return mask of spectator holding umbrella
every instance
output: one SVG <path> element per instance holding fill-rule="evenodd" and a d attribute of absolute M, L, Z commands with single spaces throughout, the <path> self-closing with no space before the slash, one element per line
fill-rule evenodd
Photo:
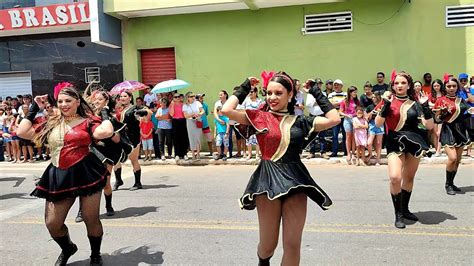
<path fill-rule="evenodd" d="M 141 169 L 139 161 L 140 143 L 140 135 L 139 116 L 148 115 L 149 110 L 143 109 L 144 108 L 133 104 L 133 98 L 132 91 L 142 90 L 148 88 L 147 86 L 136 81 L 125 81 L 118 84 L 111 89 L 111 94 L 119 94 L 121 110 L 117 110 L 116 115 L 118 121 L 127 125 L 127 129 L 126 134 L 132 145 L 134 147 L 132 151 L 128 156 L 132 164 L 135 181 L 133 186 L 129 189 L 133 191 L 138 189 L 142 189 L 141 178 Z M 121 175 L 121 162 L 115 165 L 115 172 L 116 182 L 113 188 L 116 191 L 120 186 L 124 184 Z"/>
<path fill-rule="evenodd" d="M 188 158 L 186 154 L 189 146 L 188 131 L 187 133 L 186 119 L 183 112 L 183 107 L 182 94 L 174 93 L 173 100 L 169 106 L 169 115 L 171 116 L 172 120 L 173 144 L 175 150 L 175 154 L 176 160 L 183 159 L 187 160 Z"/>

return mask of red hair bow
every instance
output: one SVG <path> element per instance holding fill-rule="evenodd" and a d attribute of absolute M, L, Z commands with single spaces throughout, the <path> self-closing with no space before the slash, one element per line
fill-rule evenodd
<path fill-rule="evenodd" d="M 397 75 L 397 73 L 395 69 L 394 69 L 391 74 L 391 81 L 392 83 L 395 79 Z"/>
<path fill-rule="evenodd" d="M 445 83 L 449 80 L 449 78 L 452 76 L 448 73 L 445 73 L 443 77 L 444 84 Z"/>
<path fill-rule="evenodd" d="M 264 71 L 261 73 L 262 81 L 263 79 L 262 87 L 265 88 L 267 87 L 269 81 L 275 74 L 275 72 L 273 71 L 268 72 Z"/>
<path fill-rule="evenodd" d="M 57 84 L 54 88 L 54 97 L 56 101 L 58 98 L 58 94 L 59 96 L 60 91 L 67 87 L 73 87 L 73 84 L 72 84 L 68 82 L 61 82 Z"/>

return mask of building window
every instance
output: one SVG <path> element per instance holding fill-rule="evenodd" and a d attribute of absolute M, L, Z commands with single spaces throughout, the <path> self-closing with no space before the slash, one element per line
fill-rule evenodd
<path fill-rule="evenodd" d="M 460 6 L 446 6 L 446 16 L 445 14 L 446 22 L 446 27 L 457 27 L 470 26 L 474 26 L 474 5 L 464 5 Z"/>
<path fill-rule="evenodd" d="M 85 70 L 85 82 L 88 84 L 93 82 L 95 83 L 99 83 L 100 81 L 100 68 L 98 67 L 86 67 Z"/>
<path fill-rule="evenodd" d="M 352 31 L 352 23 L 353 23 L 351 10 L 345 12 L 329 13 L 319 14 L 315 14 L 305 15 L 304 20 L 304 27 L 302 31 L 304 35 L 309 34 L 327 33 L 332 32 Z"/>

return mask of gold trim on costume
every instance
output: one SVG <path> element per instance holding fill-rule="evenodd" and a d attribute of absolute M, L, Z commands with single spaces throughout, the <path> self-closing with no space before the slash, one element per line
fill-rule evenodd
<path fill-rule="evenodd" d="M 252 126 L 253 126 L 256 131 L 257 134 L 265 133 L 268 132 L 268 128 L 266 128 L 260 129 L 255 126 L 252 121 L 249 117 L 247 112 L 245 112 L 246 117 L 249 122 L 251 125 Z"/>
<path fill-rule="evenodd" d="M 67 125 L 66 124 L 63 119 L 63 121 L 57 127 L 53 128 L 51 132 L 48 137 L 48 147 L 50 147 L 51 158 L 51 162 L 53 166 L 58 167 L 59 165 L 60 152 L 64 146 L 64 139 L 66 131 L 65 126 Z"/>
<path fill-rule="evenodd" d="M 399 110 L 400 116 L 400 118 L 398 123 L 397 126 L 394 131 L 398 132 L 398 131 L 402 129 L 402 128 L 405 124 L 407 117 L 407 111 L 416 103 L 408 98 L 400 107 L 400 112 Z"/>
<path fill-rule="evenodd" d="M 454 115 L 453 113 L 452 117 L 446 122 L 451 123 L 459 116 L 461 109 L 460 105 L 461 101 L 461 98 L 460 97 L 456 97 L 455 101 L 455 105 L 456 109 Z"/>
<path fill-rule="evenodd" d="M 310 135 L 317 130 L 315 130 L 316 126 L 316 118 L 319 116 L 315 116 L 313 121 L 312 123 L 312 127 L 308 134 L 307 135 L 306 137 L 305 135 L 305 139 L 308 140 Z"/>
<path fill-rule="evenodd" d="M 279 126 L 280 127 L 281 137 L 280 143 L 276 151 L 273 155 L 271 159 L 272 161 L 276 161 L 280 159 L 286 152 L 290 143 L 290 131 L 297 118 L 297 116 L 291 115 L 287 115 L 282 118 L 282 119 Z"/>
<path fill-rule="evenodd" d="M 129 105 L 129 106 L 121 111 L 120 116 L 120 122 L 123 122 L 125 117 L 126 112 L 133 107 L 133 105 Z"/>

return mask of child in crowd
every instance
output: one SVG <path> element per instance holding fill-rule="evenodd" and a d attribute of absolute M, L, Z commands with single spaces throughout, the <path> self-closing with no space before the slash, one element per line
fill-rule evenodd
<path fill-rule="evenodd" d="M 221 147 L 223 144 L 224 148 L 224 153 L 219 156 L 218 159 L 222 159 L 224 161 L 228 160 L 226 155 L 228 151 L 229 143 L 229 138 L 228 138 L 230 127 L 229 122 L 229 118 L 223 115 L 221 111 L 222 107 L 223 106 L 217 106 L 216 110 L 218 113 L 218 118 L 226 123 L 223 124 L 219 123 L 217 119 L 213 119 L 216 121 L 214 121 L 216 126 L 216 147 Z"/>
<path fill-rule="evenodd" d="M 356 148 L 357 148 L 356 152 L 357 160 L 356 165 L 366 166 L 365 161 L 366 160 L 365 155 L 365 150 L 367 146 L 367 134 L 368 124 L 364 116 L 364 109 L 359 105 L 356 109 L 356 116 L 353 120 L 354 133 Z"/>
<path fill-rule="evenodd" d="M 152 160 L 152 151 L 154 150 L 153 141 L 153 123 L 150 119 L 150 115 L 148 115 L 140 118 L 140 133 L 143 149 L 145 156 L 144 161 L 151 160 Z"/>

